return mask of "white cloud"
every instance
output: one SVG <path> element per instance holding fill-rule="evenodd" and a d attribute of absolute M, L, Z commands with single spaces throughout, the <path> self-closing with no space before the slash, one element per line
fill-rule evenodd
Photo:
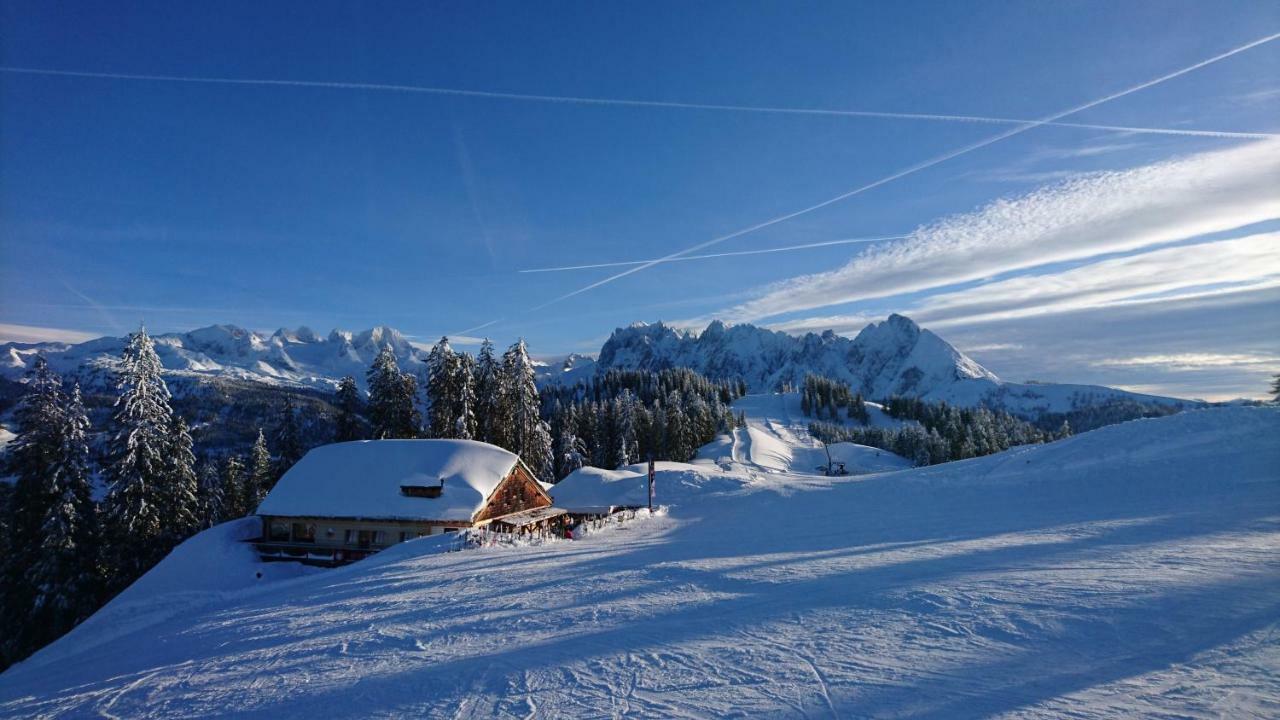
<path fill-rule="evenodd" d="M 79 343 L 102 337 L 102 333 L 91 333 L 67 329 L 0 323 L 0 342 L 36 343 L 45 342 Z"/>
<path fill-rule="evenodd" d="M 906 241 L 869 249 L 838 270 L 798 277 L 768 286 L 755 298 L 714 315 L 732 321 L 749 321 L 852 302 L 934 289 L 1062 261 L 1079 260 L 1106 253 L 1123 252 L 1246 226 L 1280 217 L 1280 141 L 1267 140 L 1124 171 L 1092 174 L 1011 199 L 1000 199 L 975 212 L 954 216 L 919 229 Z"/>
<path fill-rule="evenodd" d="M 1280 366 L 1280 355 L 1232 353 L 1178 353 L 1176 354 L 1158 354 L 1104 359 L 1096 361 L 1096 365 L 1108 367 L 1150 367 L 1176 371 L 1189 371 L 1209 368 L 1263 366 L 1271 367 Z"/>
<path fill-rule="evenodd" d="M 1093 263 L 1052 274 L 1017 277 L 964 290 L 931 296 L 912 311 L 913 317 L 936 327 L 1067 312 L 1134 302 L 1165 302 L 1228 289 L 1235 291 L 1280 285 L 1280 233 L 1263 233 L 1235 239 L 1173 247 Z"/>

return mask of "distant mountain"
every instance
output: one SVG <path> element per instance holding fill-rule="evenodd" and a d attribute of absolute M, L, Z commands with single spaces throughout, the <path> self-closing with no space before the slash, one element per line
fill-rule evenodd
<path fill-rule="evenodd" d="M 656 370 L 684 366 L 714 379 L 743 378 L 754 393 L 800 385 L 808 372 L 845 381 L 869 399 L 894 395 L 914 395 L 964 406 L 988 405 L 1031 417 L 1044 412 L 1064 412 L 1117 399 L 1130 399 L 1145 403 L 1195 405 L 1199 403 L 1139 394 L 1100 386 L 1057 384 L 1023 384 L 1006 382 L 930 331 L 904 316 L 895 314 L 884 321 L 866 326 L 853 340 L 829 331 L 796 336 L 747 324 L 730 326 L 715 320 L 701 333 L 683 332 L 662 324 L 637 324 L 615 330 L 600 351 L 594 372 L 622 369 Z M 545 381 L 576 380 L 589 370 L 580 360 L 571 372 L 545 376 Z"/>
<path fill-rule="evenodd" d="M 744 379 L 753 393 L 800 385 L 808 372 L 846 381 L 870 399 L 909 394 L 965 406 L 989 405 L 1030 417 L 1046 412 L 1064 412 L 1120 399 L 1167 405 L 1201 403 L 1138 394 L 1100 386 L 1007 383 L 932 332 L 897 314 L 868 326 L 852 339 L 829 332 L 796 336 L 747 324 L 729 325 L 716 320 L 700 333 L 680 331 L 662 324 L 639 323 L 615 330 L 595 359 L 577 354 L 538 365 L 539 382 L 570 384 L 611 369 L 652 370 L 684 366 L 714 379 Z M 281 329 L 269 335 L 230 325 L 216 325 L 196 330 L 155 336 L 157 351 L 169 376 L 189 379 L 263 383 L 277 387 L 331 391 L 343 375 L 352 375 L 363 386 L 365 373 L 382 345 L 391 344 L 402 369 L 417 373 L 423 368 L 427 352 L 414 346 L 399 331 L 383 325 L 359 332 L 335 330 L 322 337 L 307 328 Z M 54 369 L 89 388 L 108 389 L 126 340 L 106 337 L 74 345 L 55 343 L 0 345 L 0 376 L 13 381 L 24 375 L 37 352 L 43 352 Z"/>
<path fill-rule="evenodd" d="M 154 335 L 157 352 L 169 375 L 254 381 L 273 385 L 332 389 L 344 375 L 353 375 L 361 385 L 373 359 L 383 346 L 390 343 L 403 370 L 418 371 L 427 354 L 415 347 L 397 330 L 382 325 L 360 332 L 334 330 L 322 338 L 309 328 L 281 329 L 269 335 L 230 325 L 216 325 L 182 333 Z M 54 343 L 0 345 L 0 375 L 13 380 L 23 375 L 37 353 L 44 353 L 52 368 L 89 386 L 98 386 L 108 381 L 121 355 L 126 339 L 106 337 L 74 345 Z"/>

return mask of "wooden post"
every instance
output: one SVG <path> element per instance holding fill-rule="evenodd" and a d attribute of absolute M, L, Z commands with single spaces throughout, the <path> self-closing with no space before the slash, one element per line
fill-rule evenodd
<path fill-rule="evenodd" d="M 648 505 L 649 513 L 653 514 L 653 504 L 655 492 L 655 462 L 651 453 L 648 460 Z"/>

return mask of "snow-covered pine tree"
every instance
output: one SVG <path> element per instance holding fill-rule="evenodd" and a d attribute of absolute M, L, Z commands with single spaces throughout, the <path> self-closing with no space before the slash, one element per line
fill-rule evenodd
<path fill-rule="evenodd" d="M 335 422 L 335 433 L 334 442 L 346 442 L 364 438 L 363 423 L 361 416 L 362 398 L 353 376 L 344 376 L 339 383 L 336 394 L 336 404 L 338 412 Z"/>
<path fill-rule="evenodd" d="M 226 504 L 222 479 L 216 462 L 211 459 L 205 459 L 200 465 L 198 473 L 199 486 L 198 491 L 200 528 L 208 528 L 220 523 L 226 518 Z"/>
<path fill-rule="evenodd" d="M 167 544 L 174 546 L 196 532 L 199 526 L 198 507 L 198 481 L 195 470 L 194 444 L 185 421 L 175 414 L 170 425 L 168 465 L 162 496 L 165 521 L 163 533 Z"/>
<path fill-rule="evenodd" d="M 428 433 L 431 438 L 453 438 L 455 430 L 456 386 L 456 355 L 450 346 L 448 338 L 444 336 L 433 346 L 426 360 L 426 391 L 429 403 L 428 412 Z"/>
<path fill-rule="evenodd" d="M 477 427 L 473 438 L 486 442 L 495 443 L 493 427 L 497 417 L 500 388 L 500 367 L 494 353 L 494 347 L 491 341 L 486 338 L 482 343 L 476 362 L 474 373 L 476 402 L 475 409 Z"/>
<path fill-rule="evenodd" d="M 245 483 L 246 510 L 248 515 L 254 513 L 274 485 L 275 481 L 274 470 L 271 454 L 267 446 L 264 434 L 260 429 L 256 440 L 250 452 L 248 473 Z"/>
<path fill-rule="evenodd" d="M 244 462 L 239 456 L 229 456 L 224 462 L 222 472 L 222 494 L 224 506 L 224 513 L 220 519 L 224 521 L 239 518 L 248 514 L 247 508 L 248 504 L 245 496 L 246 484 L 246 475 Z"/>
<path fill-rule="evenodd" d="M 276 477 L 280 477 L 292 467 L 305 453 L 296 411 L 293 404 L 291 396 L 286 394 L 280 410 L 273 439 L 277 452 L 277 458 Z"/>
<path fill-rule="evenodd" d="M 477 401 L 475 380 L 476 372 L 476 362 L 469 353 L 457 353 L 453 369 L 453 385 L 455 390 L 454 423 L 453 437 L 461 439 L 475 439 L 478 431 L 476 412 Z"/>
<path fill-rule="evenodd" d="M 91 495 L 91 472 L 88 442 L 89 420 L 82 401 L 78 384 L 70 395 L 56 431 L 61 443 L 54 460 L 54 471 L 46 480 L 46 490 L 54 499 L 47 508 L 40 529 L 38 559 L 29 567 L 26 580 L 34 592 L 31 613 L 25 621 L 38 628 L 37 643 L 42 644 L 62 635 L 90 613 L 96 604 L 98 583 L 97 572 L 96 510 Z"/>
<path fill-rule="evenodd" d="M 6 472 L 14 478 L 10 499 L 9 542 L 5 577 L 1 578 L 7 606 L 24 617 L 34 602 L 32 589 L 25 576 L 28 569 L 39 559 L 39 546 L 31 540 L 40 536 L 40 530 L 50 509 L 58 499 L 57 468 L 62 446 L 61 428 L 64 424 L 65 398 L 61 388 L 61 378 L 49 368 L 44 355 L 37 355 L 27 376 L 26 390 L 15 411 L 18 435 L 10 444 Z M 7 645 L 6 656 L 24 655 L 31 650 L 30 629 L 19 623 L 18 634 Z"/>
<path fill-rule="evenodd" d="M 497 431 L 501 426 L 509 429 L 501 439 L 507 442 L 501 446 L 518 454 L 529 468 L 542 479 L 550 478 L 552 474 L 550 430 L 540 416 L 540 399 L 535 379 L 535 371 L 523 339 L 519 339 L 504 354 L 500 387 L 498 416 L 501 424 L 493 429 Z"/>
<path fill-rule="evenodd" d="M 685 462 L 693 456 L 693 450 L 689 426 L 689 421 L 686 417 L 682 400 L 678 391 L 672 390 L 668 395 L 665 405 L 665 419 L 664 456 L 679 462 Z"/>
<path fill-rule="evenodd" d="M 636 409 L 638 402 L 634 394 L 629 389 L 624 389 L 614 400 L 614 421 L 616 446 L 614 461 L 614 467 L 621 467 L 638 461 L 638 449 L 636 419 Z"/>
<path fill-rule="evenodd" d="M 118 371 L 116 411 L 113 417 L 113 429 L 108 445 L 105 472 L 109 489 L 103 504 L 103 526 L 109 589 L 116 592 L 126 586 L 161 559 L 170 549 L 165 542 L 167 485 L 173 468 L 168 456 L 172 446 L 170 435 L 173 421 L 169 391 L 161 376 L 161 362 L 144 327 L 130 336 Z"/>
<path fill-rule="evenodd" d="M 416 405 L 416 381 L 411 374 L 401 373 L 392 348 L 388 343 L 379 353 L 368 373 L 369 398 L 368 403 L 368 416 L 372 429 L 374 439 L 414 438 L 419 435 L 420 418 Z"/>

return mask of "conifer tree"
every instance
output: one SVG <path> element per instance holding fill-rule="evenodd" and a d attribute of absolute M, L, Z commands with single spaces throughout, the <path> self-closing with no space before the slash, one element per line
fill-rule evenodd
<path fill-rule="evenodd" d="M 552 476 L 550 430 L 540 416 L 540 399 L 535 379 L 535 372 L 524 342 L 521 338 L 504 353 L 498 408 L 498 416 L 503 426 L 509 429 L 499 438 L 505 442 L 500 445 L 521 456 L 527 466 L 540 478 L 548 478 Z"/>
<path fill-rule="evenodd" d="M 369 398 L 368 403 L 368 415 L 374 439 L 403 438 L 413 438 L 419 435 L 420 417 L 415 404 L 416 392 L 416 381 L 411 374 L 400 372 L 393 350 L 389 344 L 380 351 L 368 373 Z"/>
<path fill-rule="evenodd" d="M 108 444 L 106 473 L 109 489 L 103 504 L 103 526 L 109 589 L 116 591 L 126 586 L 153 565 L 169 551 L 165 536 L 168 486 L 174 467 L 169 457 L 172 447 L 173 414 L 170 404 L 170 394 L 161 376 L 161 362 L 144 327 L 130 336 L 118 371 L 116 411 L 113 417 L 113 431 Z"/>
<path fill-rule="evenodd" d="M 500 391 L 500 379 L 501 369 L 495 356 L 492 342 L 486 338 L 482 343 L 474 368 L 476 401 L 475 405 L 476 425 L 475 439 L 496 444 L 494 427 L 498 417 L 498 407 Z"/>
<path fill-rule="evenodd" d="M 218 524 L 226 519 L 227 508 L 223 482 L 218 469 L 216 462 L 210 459 L 206 459 L 201 464 L 198 474 L 199 485 L 198 491 L 200 527 L 208 528 Z"/>
<path fill-rule="evenodd" d="M 195 459 L 192 439 L 187 425 L 181 417 L 175 414 L 171 420 L 169 437 L 168 464 L 165 483 L 160 494 L 163 515 L 165 519 L 162 534 L 167 545 L 174 546 L 195 532 L 199 526 L 198 509 L 198 481 L 195 471 Z"/>
<path fill-rule="evenodd" d="M 1280 374 L 1275 374 L 1271 388 L 1271 394 L 1272 392 L 1274 402 L 1280 403 Z"/>
<path fill-rule="evenodd" d="M 280 412 L 273 440 L 277 451 L 277 465 L 275 473 L 277 478 L 281 476 L 300 460 L 305 453 L 301 436 L 301 432 L 291 396 L 286 394 Z"/>
<path fill-rule="evenodd" d="M 62 635 L 90 613 L 96 600 L 97 574 L 96 510 L 91 495 L 91 473 L 88 440 L 89 422 L 77 384 L 69 397 L 56 429 L 59 440 L 52 474 L 47 477 L 44 491 L 54 500 L 45 510 L 40 529 L 38 558 L 27 572 L 27 581 L 33 592 L 33 606 L 25 621 L 38 629 L 37 643 L 42 644 Z"/>
<path fill-rule="evenodd" d="M 32 589 L 25 576 L 28 569 L 39 559 L 39 546 L 31 540 L 38 537 L 48 512 L 58 499 L 57 469 L 63 445 L 61 430 L 64 424 L 64 395 L 61 389 L 61 379 L 49 367 L 43 355 L 37 355 L 27 376 L 27 388 L 15 411 L 18 435 L 10 444 L 6 473 L 14 477 L 11 496 L 8 529 L 10 538 L 5 577 L 1 578 L 7 605 L 21 615 L 26 613 L 34 602 Z M 18 627 L 18 635 L 12 638 L 7 653 L 25 655 L 24 650 L 31 649 L 30 627 Z"/>
<path fill-rule="evenodd" d="M 457 358 L 450 345 L 447 337 L 441 337 L 440 341 L 433 346 L 426 361 L 427 386 L 426 390 L 429 401 L 428 416 L 428 433 L 431 438 L 454 438 L 456 417 L 454 413 L 458 403 L 457 392 Z"/>
<path fill-rule="evenodd" d="M 257 438 L 250 452 L 248 473 L 245 483 L 246 490 L 245 495 L 247 501 L 246 514 L 253 514 L 274 485 L 275 479 L 271 454 L 267 446 L 263 432 L 260 429 Z"/>
<path fill-rule="evenodd" d="M 248 514 L 247 508 L 248 502 L 245 496 L 246 484 L 246 474 L 243 460 L 237 456 L 229 456 L 223 464 L 222 477 L 222 495 L 224 506 L 223 521 L 240 518 Z"/>
<path fill-rule="evenodd" d="M 454 428 L 453 437 L 461 439 L 475 439 L 478 432 L 476 410 L 477 403 L 476 382 L 476 362 L 469 353 L 458 353 L 453 368 L 453 385 L 455 389 Z"/>
<path fill-rule="evenodd" d="M 346 442 L 364 438 L 363 425 L 361 414 L 362 398 L 353 376 L 345 376 L 340 380 L 336 395 L 336 402 L 338 413 L 335 423 L 335 433 L 334 442 Z"/>

